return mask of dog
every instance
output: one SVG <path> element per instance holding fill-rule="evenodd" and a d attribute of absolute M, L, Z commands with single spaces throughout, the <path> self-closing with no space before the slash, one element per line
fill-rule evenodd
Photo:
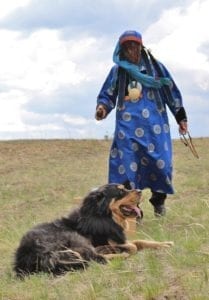
<path fill-rule="evenodd" d="M 107 263 L 109 259 L 117 257 L 126 257 L 137 252 L 145 248 L 155 249 L 162 248 L 166 248 L 172 246 L 173 242 L 168 241 L 164 242 L 137 240 L 130 242 L 127 241 L 125 233 L 128 224 L 127 219 L 134 218 L 142 218 L 143 214 L 139 205 L 141 201 L 141 190 L 129 190 L 120 184 L 106 184 L 90 192 L 82 201 L 80 206 L 71 211 L 69 215 L 53 221 L 54 222 L 43 223 L 29 230 L 23 237 L 15 253 L 14 264 L 14 271 L 18 277 L 23 278 L 27 275 L 43 272 L 54 274 L 54 276 L 61 275 L 69 271 L 74 271 L 80 269 L 85 269 L 91 261 L 103 264 Z"/>

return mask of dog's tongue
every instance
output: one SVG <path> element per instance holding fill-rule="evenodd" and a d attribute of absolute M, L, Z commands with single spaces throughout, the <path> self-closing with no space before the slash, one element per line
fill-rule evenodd
<path fill-rule="evenodd" d="M 139 207 L 135 206 L 133 208 L 136 213 L 138 217 L 141 217 L 141 211 Z"/>

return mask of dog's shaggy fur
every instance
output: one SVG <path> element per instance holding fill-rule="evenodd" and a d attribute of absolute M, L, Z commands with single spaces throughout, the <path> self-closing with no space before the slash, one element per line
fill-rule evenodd
<path fill-rule="evenodd" d="M 70 213 L 68 217 L 64 217 L 53 222 L 40 224 L 32 229 L 23 237 L 15 254 L 14 269 L 16 273 L 19 277 L 39 272 L 45 272 L 59 275 L 69 271 L 86 268 L 90 261 L 94 261 L 104 264 L 109 259 L 119 256 L 125 257 L 138 251 L 144 248 L 158 248 L 171 246 L 173 242 L 164 242 L 146 241 L 142 240 L 129 242 L 126 241 L 125 230 L 127 226 L 127 218 L 142 217 L 142 212 L 139 206 L 141 198 L 141 192 L 137 190 L 126 190 L 123 185 L 113 184 L 107 184 L 89 193 L 83 200 L 81 206 Z"/>

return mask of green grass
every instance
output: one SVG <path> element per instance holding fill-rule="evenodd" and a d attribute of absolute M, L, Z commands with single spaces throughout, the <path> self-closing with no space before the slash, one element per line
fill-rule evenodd
<path fill-rule="evenodd" d="M 136 299 L 143 300 L 182 299 L 203 300 L 208 299 L 209 283 L 209 224 L 208 220 L 209 212 L 209 138 L 193 139 L 201 159 L 194 158 L 188 149 L 178 141 L 174 141 L 174 183 L 176 194 L 168 197 L 166 204 L 167 208 L 167 214 L 165 218 L 159 219 L 154 218 L 152 208 L 148 200 L 150 195 L 148 190 L 143 192 L 144 201 L 143 206 L 145 217 L 138 227 L 134 238 L 164 240 L 172 240 L 176 243 L 172 249 L 155 251 L 147 250 L 125 260 L 119 259 L 111 261 L 108 265 L 101 265 L 94 263 L 85 271 L 81 272 L 69 273 L 62 277 L 54 278 L 45 274 L 34 275 L 22 281 L 16 279 L 12 270 L 13 255 L 21 237 L 28 229 L 40 222 L 53 219 L 68 213 L 69 209 L 76 204 L 76 197 L 85 196 L 92 188 L 107 183 L 107 172 L 110 141 L 88 140 L 20 141 L 0 142 L 0 278 L 0 300 L 43 300 L 47 299 L 78 300 L 104 299 L 119 300 Z"/>

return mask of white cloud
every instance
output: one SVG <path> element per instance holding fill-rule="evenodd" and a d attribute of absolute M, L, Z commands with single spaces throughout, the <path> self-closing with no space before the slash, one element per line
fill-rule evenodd
<path fill-rule="evenodd" d="M 46 139 L 55 138 L 74 138 L 72 139 L 81 138 L 99 138 L 104 137 L 104 135 L 112 136 L 113 131 L 104 130 L 104 127 L 108 127 L 108 122 L 112 123 L 112 122 L 105 120 L 106 124 L 105 125 L 92 119 L 83 118 L 78 116 L 71 116 L 63 114 L 44 115 L 23 111 L 22 116 L 23 120 L 27 122 L 25 123 L 25 127 L 17 129 L 13 128 L 13 131 L 7 132 L 7 138 L 14 138 L 14 136 L 24 138 L 48 138 Z M 112 125 L 110 123 L 110 128 Z"/>
<path fill-rule="evenodd" d="M 16 9 L 16 8 L 23 7 L 30 3 L 31 0 L 7 0 L 5 1 L 1 1 L 0 4 L 0 18 L 3 18 Z"/>
<path fill-rule="evenodd" d="M 1 99 L 0 120 L 0 127 L 1 131 L 11 131 L 22 130 L 24 129 L 24 125 L 21 119 L 21 107 L 27 100 L 25 94 L 18 90 L 13 90 L 5 93 L 4 92 L 0 94 L 1 95 Z"/>
<path fill-rule="evenodd" d="M 11 86 L 15 86 L 21 89 L 39 91 L 37 90 L 48 92 L 56 89 L 59 85 L 70 83 L 75 84 L 83 80 L 84 75 L 76 70 L 76 64 L 71 59 L 68 52 L 69 46 L 68 42 L 59 39 L 57 31 L 53 30 L 39 30 L 28 37 L 20 36 L 17 32 L 0 31 L 0 39 L 4 41 L 1 47 L 0 66 L 1 64 L 0 78 L 1 82 Z"/>
<path fill-rule="evenodd" d="M 146 42 L 152 50 L 153 54 L 167 66 L 181 90 L 184 101 L 184 105 L 187 111 L 189 125 L 192 135 L 197 136 L 209 136 L 208 124 L 209 102 L 207 94 L 209 90 L 209 51 L 202 51 L 205 45 L 209 45 L 209 33 L 208 29 L 209 22 L 208 18 L 209 4 L 209 0 L 204 1 L 195 1 L 189 6 L 183 10 L 179 7 L 164 12 L 156 23 L 151 25 L 145 33 Z M 172 128 L 173 137 L 177 135 L 175 120 L 171 116 L 170 120 Z M 199 124 L 205 124 L 203 127 Z"/>
<path fill-rule="evenodd" d="M 182 11 L 181 8 L 175 8 L 164 12 L 158 22 L 150 26 L 146 32 L 146 38 L 149 45 L 157 55 L 168 63 L 178 68 L 184 68 L 194 70 L 199 69 L 207 71 L 209 70 L 209 61 L 207 56 L 200 51 L 199 47 L 203 44 L 209 41 L 209 35 L 208 26 L 209 22 L 208 18 L 209 4 L 209 0 L 205 1 L 194 1 L 187 9 Z"/>

